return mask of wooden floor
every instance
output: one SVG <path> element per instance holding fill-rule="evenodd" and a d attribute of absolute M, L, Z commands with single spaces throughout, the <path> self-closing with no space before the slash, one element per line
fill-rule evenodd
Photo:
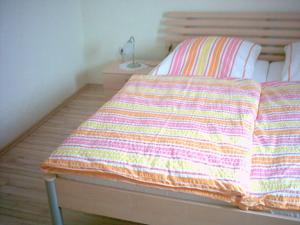
<path fill-rule="evenodd" d="M 53 115 L 44 122 L 27 137 L 10 150 L 0 158 L 0 225 L 30 225 L 34 224 L 43 225 L 51 224 L 46 195 L 43 179 L 43 175 L 39 168 L 40 163 L 47 158 L 54 149 L 69 135 L 70 131 L 78 127 L 80 123 L 86 119 L 92 114 L 113 95 L 113 92 L 104 91 L 100 85 L 88 85 L 82 89 L 60 109 Z M 66 225 L 76 224 L 77 225 L 116 225 L 135 224 L 129 222 L 123 221 L 81 213 L 63 209 L 63 214 Z"/>

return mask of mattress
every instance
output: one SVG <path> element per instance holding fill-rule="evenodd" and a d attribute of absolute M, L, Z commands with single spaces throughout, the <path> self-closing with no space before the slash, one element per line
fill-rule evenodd
<path fill-rule="evenodd" d="M 284 61 L 279 61 L 277 62 L 271 62 L 269 68 L 268 74 L 267 77 L 267 81 L 280 81 L 281 79 L 281 75 L 284 65 Z"/>
<path fill-rule="evenodd" d="M 131 191 L 148 194 L 158 195 L 159 196 L 173 198 L 207 204 L 213 205 L 224 206 L 222 207 L 236 208 L 230 204 L 225 202 L 212 199 L 207 197 L 184 192 L 176 191 L 171 190 L 163 188 L 156 188 L 139 184 L 106 179 L 97 177 L 80 175 L 68 174 L 59 174 L 58 177 L 65 179 L 91 184 L 100 185 L 107 187 L 111 187 L 113 188 Z M 296 218 L 300 220 L 300 212 L 289 211 L 277 210 L 273 210 L 269 213 L 276 215 L 286 216 Z"/>

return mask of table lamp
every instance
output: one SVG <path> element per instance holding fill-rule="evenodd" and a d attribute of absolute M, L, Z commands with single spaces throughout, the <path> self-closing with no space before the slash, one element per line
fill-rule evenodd
<path fill-rule="evenodd" d="M 127 42 L 125 44 L 120 50 L 120 54 L 123 56 L 127 55 L 131 55 L 131 62 L 127 64 L 126 63 L 126 67 L 130 69 L 134 69 L 138 68 L 142 66 L 142 64 L 135 62 L 135 39 L 132 35 Z"/>

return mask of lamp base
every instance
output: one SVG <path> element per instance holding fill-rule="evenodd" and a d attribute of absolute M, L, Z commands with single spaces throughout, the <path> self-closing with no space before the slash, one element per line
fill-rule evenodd
<path fill-rule="evenodd" d="M 126 65 L 127 68 L 132 69 L 136 69 L 142 67 L 142 64 L 136 62 L 134 63 L 130 63 Z"/>
<path fill-rule="evenodd" d="M 134 63 L 131 61 L 127 62 L 125 62 L 119 65 L 119 66 L 121 70 L 130 71 L 136 71 L 144 69 L 148 67 L 146 64 L 136 62 Z"/>

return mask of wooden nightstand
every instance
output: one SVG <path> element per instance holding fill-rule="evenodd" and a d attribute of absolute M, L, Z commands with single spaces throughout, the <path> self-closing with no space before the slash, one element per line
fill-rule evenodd
<path fill-rule="evenodd" d="M 147 68 L 140 69 L 136 70 L 124 70 L 120 68 L 121 61 L 115 61 L 105 66 L 103 70 L 102 71 L 102 81 L 104 89 L 117 90 L 121 89 L 133 74 L 147 74 L 161 61 L 145 60 L 135 60 L 138 62 L 143 63 L 147 65 Z"/>

